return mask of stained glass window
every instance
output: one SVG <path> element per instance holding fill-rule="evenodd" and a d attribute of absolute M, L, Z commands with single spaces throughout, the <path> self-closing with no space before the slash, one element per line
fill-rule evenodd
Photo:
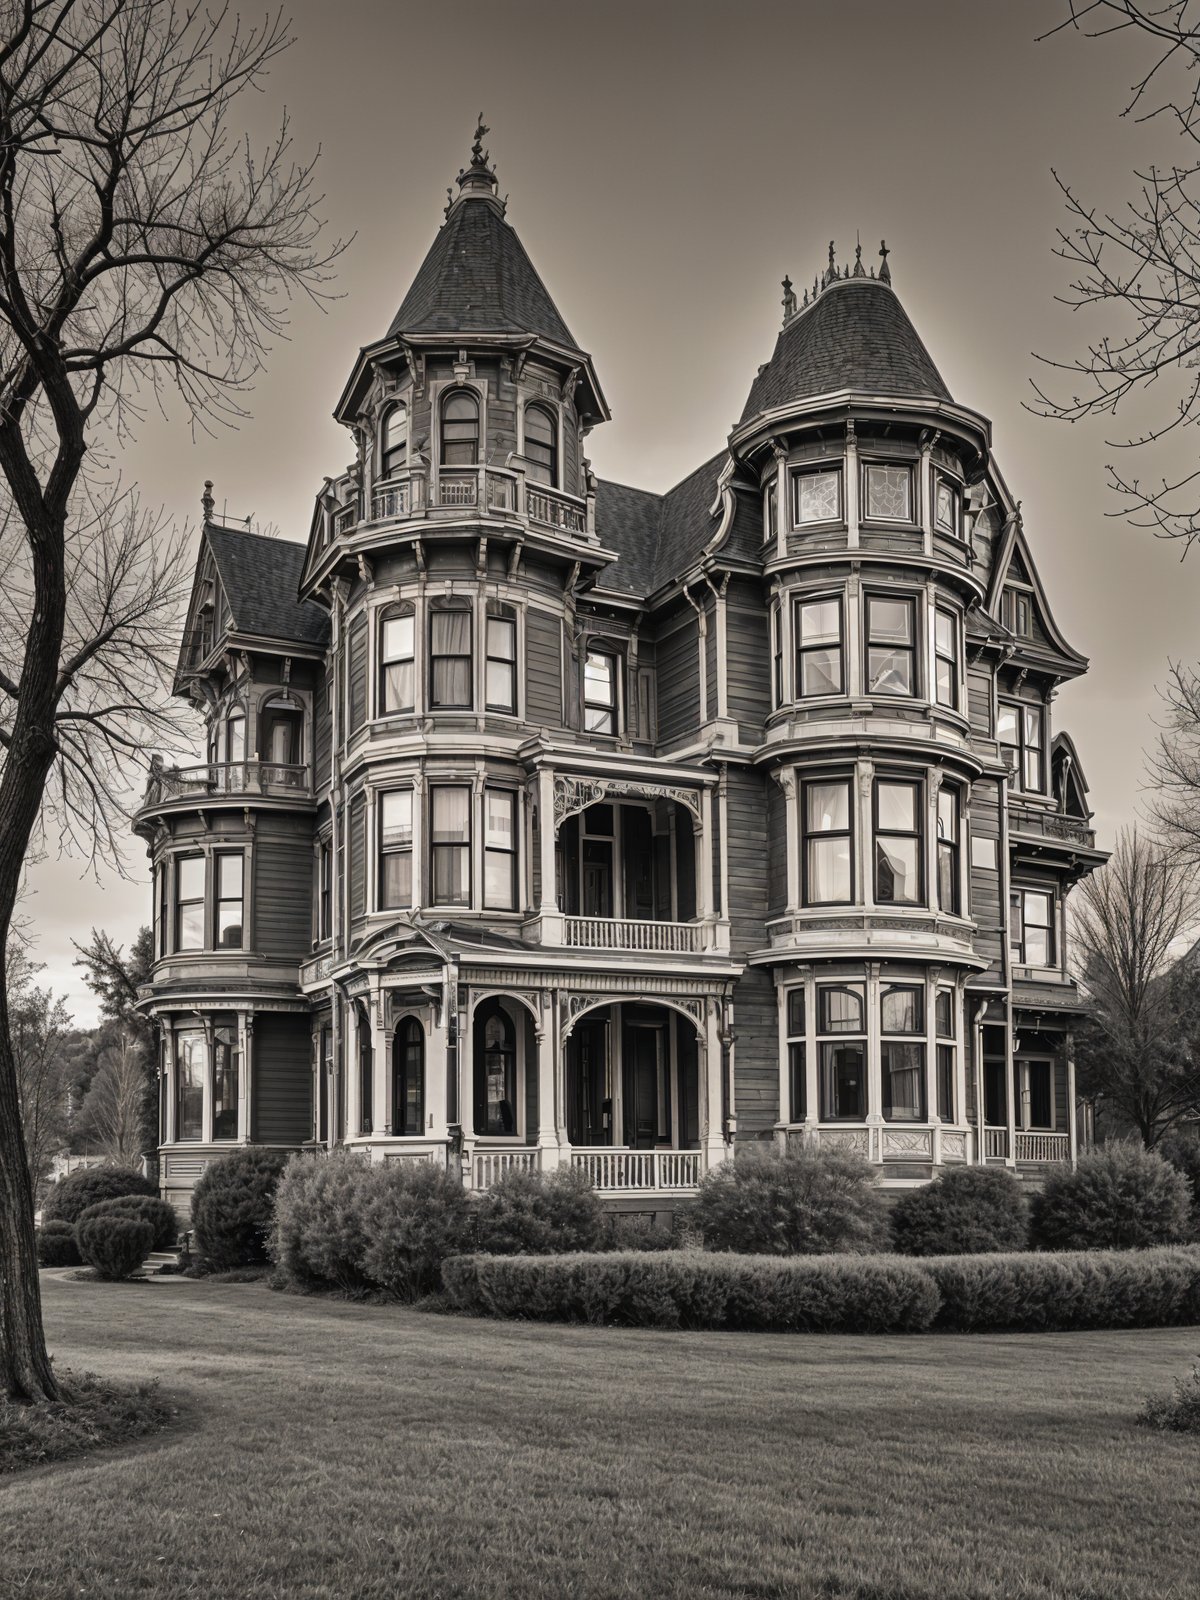
<path fill-rule="evenodd" d="M 912 472 L 908 466 L 868 465 L 866 469 L 866 513 L 869 518 L 882 520 L 912 522 Z"/>
<path fill-rule="evenodd" d="M 839 520 L 841 516 L 841 473 L 837 468 L 798 474 L 795 479 L 795 521 L 800 524 Z"/>
<path fill-rule="evenodd" d="M 936 479 L 935 502 L 935 524 L 941 529 L 955 535 L 958 531 L 958 496 L 953 486 L 946 480 L 940 477 Z"/>

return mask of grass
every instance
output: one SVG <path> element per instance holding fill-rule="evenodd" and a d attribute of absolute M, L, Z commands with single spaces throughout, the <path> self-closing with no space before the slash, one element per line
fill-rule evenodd
<path fill-rule="evenodd" d="M 112 1376 L 160 1377 L 192 1414 L 193 1427 L 142 1446 L 0 1480 L 0 1594 L 27 1597 L 261 1597 L 265 1600 L 423 1600 L 450 1596 L 665 1600 L 944 1600 L 1152 1600 L 1195 1595 L 1197 1441 L 1136 1426 L 1145 1392 L 1168 1387 L 1200 1349 L 1200 1329 L 1083 1334 L 869 1338 L 632 1331 L 508 1324 L 273 1294 L 267 1287 L 159 1279 L 138 1294 L 46 1274 L 42 1284 L 52 1345 L 60 1361 Z"/>
<path fill-rule="evenodd" d="M 101 1380 L 90 1374 L 61 1370 L 57 1375 L 64 1399 L 47 1405 L 16 1404 L 0 1399 L 0 1475 L 70 1458 L 95 1450 L 124 1445 L 175 1425 L 180 1410 L 161 1394 L 155 1384 L 132 1384 Z"/>

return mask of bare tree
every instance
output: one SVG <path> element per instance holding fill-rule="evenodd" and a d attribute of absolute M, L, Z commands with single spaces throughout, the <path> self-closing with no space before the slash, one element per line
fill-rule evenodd
<path fill-rule="evenodd" d="M 1183 1118 L 1200 1110 L 1200 1064 L 1193 1052 L 1200 1026 L 1200 976 L 1191 960 L 1180 960 L 1180 943 L 1191 927 L 1197 912 L 1194 878 L 1189 865 L 1134 830 L 1122 833 L 1109 863 L 1078 886 L 1073 897 L 1073 943 L 1079 974 L 1090 1001 L 1090 1014 L 1077 1039 L 1079 1081 L 1082 1092 L 1100 1096 L 1122 1120 L 1135 1127 L 1149 1147 Z"/>
<path fill-rule="evenodd" d="M 239 95 L 259 86 L 291 36 L 281 15 L 249 29 L 229 11 L 161 0 L 0 0 L 0 478 L 7 496 L 5 579 L 20 595 L 0 630 L 12 653 L 0 666 L 0 953 L 4 949 L 26 854 L 49 818 L 66 842 L 111 855 L 119 848 L 120 761 L 169 729 L 165 619 L 182 593 L 181 549 L 115 480 L 97 445 L 126 439 L 148 401 L 182 400 L 195 425 L 242 415 L 240 396 L 286 323 L 296 294 L 320 298 L 337 247 L 321 252 L 313 164 L 294 160 L 287 126 L 259 153 L 228 128 Z M 0 1393 L 35 1400 L 58 1394 L 43 1338 L 28 1181 L 9 1019 L 0 980 Z"/>
<path fill-rule="evenodd" d="M 63 1047 L 70 1020 L 64 1001 L 33 982 L 38 968 L 14 940 L 7 962 L 7 995 L 29 1181 L 34 1192 L 47 1176 L 52 1158 L 63 1146 L 68 1122 L 68 1063 Z"/>
<path fill-rule="evenodd" d="M 98 1069 L 88 1090 L 80 1115 L 101 1152 L 110 1163 L 122 1166 L 136 1166 L 143 1151 L 146 1116 L 147 1073 L 144 1048 L 130 1030 L 121 1028 L 112 1044 L 101 1053 Z"/>
<path fill-rule="evenodd" d="M 1043 38 L 1070 28 L 1092 39 L 1117 35 L 1126 49 L 1141 42 L 1147 49 L 1121 115 L 1140 122 L 1162 119 L 1183 158 L 1134 174 L 1138 192 L 1121 210 L 1110 212 L 1087 202 L 1055 171 L 1071 221 L 1059 234 L 1058 254 L 1075 274 L 1062 301 L 1073 308 L 1098 311 L 1102 327 L 1081 356 L 1067 360 L 1037 359 L 1071 383 L 1074 392 L 1055 395 L 1036 383 L 1037 412 L 1071 422 L 1093 417 L 1116 418 L 1124 406 L 1148 391 L 1159 403 L 1158 422 L 1108 442 L 1115 448 L 1135 451 L 1200 422 L 1200 101 L 1200 34 L 1186 0 L 1066 0 L 1068 14 Z M 1133 470 L 1109 465 L 1110 486 L 1123 498 L 1119 514 L 1162 538 L 1182 541 L 1185 555 L 1200 532 L 1200 469 L 1146 482 Z"/>
<path fill-rule="evenodd" d="M 1149 808 L 1163 847 L 1176 853 L 1194 874 L 1200 873 L 1200 672 L 1176 662 L 1170 667 L 1167 685 L 1162 693 L 1166 708 L 1156 743 L 1147 756 L 1147 781 L 1152 792 Z"/>

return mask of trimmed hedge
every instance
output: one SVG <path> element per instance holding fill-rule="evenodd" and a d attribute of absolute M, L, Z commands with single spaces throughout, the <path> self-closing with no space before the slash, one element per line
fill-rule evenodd
<path fill-rule="evenodd" d="M 936 1285 L 942 1300 L 935 1326 L 956 1331 L 1039 1331 L 1168 1326 L 1200 1322 L 1200 1252 L 1184 1247 L 1139 1251 L 1036 1253 L 928 1258 L 921 1263 Z"/>
<path fill-rule="evenodd" d="M 473 1255 L 445 1261 L 441 1274 L 452 1307 L 471 1314 L 523 1319 L 668 1328 L 860 1333 L 915 1332 L 930 1328 L 939 1305 L 935 1285 L 918 1264 L 890 1258 L 778 1258 L 695 1251 L 668 1251 L 504 1257 Z"/>
<path fill-rule="evenodd" d="M 81 1259 L 75 1239 L 75 1230 L 72 1224 L 59 1220 L 53 1220 L 43 1224 L 36 1234 L 37 1257 L 40 1265 L 46 1267 L 81 1266 Z"/>
<path fill-rule="evenodd" d="M 147 1222 L 154 1230 L 153 1250 L 166 1250 L 175 1243 L 178 1224 L 174 1209 L 170 1204 L 156 1197 L 141 1195 L 124 1195 L 101 1201 L 87 1208 L 79 1217 L 80 1222 L 96 1216 L 128 1216 Z"/>
<path fill-rule="evenodd" d="M 874 1253 L 889 1248 L 887 1205 L 877 1185 L 877 1169 L 858 1153 L 842 1149 L 789 1144 L 786 1150 L 749 1148 L 716 1168 L 704 1177 L 689 1215 L 710 1250 L 787 1256 L 836 1252 Z"/>
<path fill-rule="evenodd" d="M 1060 1251 L 1119 1249 L 1143 1249 L 1187 1240 L 1191 1230 L 1191 1191 L 1186 1177 L 1158 1155 L 1135 1143 L 1123 1142 L 1080 1156 L 1076 1169 L 1053 1173 L 1033 1200 L 1031 1210 L 1031 1238 L 1037 1249 Z"/>
<path fill-rule="evenodd" d="M 76 1226 L 76 1242 L 84 1262 L 93 1268 L 101 1278 L 110 1281 L 119 1281 L 130 1277 L 140 1266 L 153 1247 L 154 1229 L 150 1223 L 130 1216 L 101 1214 L 80 1219 Z"/>
<path fill-rule="evenodd" d="M 224 1271 L 268 1261 L 267 1243 L 272 1225 L 273 1206 L 279 1180 L 289 1157 L 283 1152 L 246 1148 L 209 1164 L 192 1192 L 191 1211 L 196 1249 L 207 1270 Z"/>
<path fill-rule="evenodd" d="M 890 1218 L 895 1250 L 908 1255 L 927 1256 L 1021 1250 L 1027 1245 L 1029 1225 L 1027 1205 L 1018 1180 L 1007 1169 L 965 1166 L 949 1169 L 931 1183 L 903 1194 L 894 1206 Z"/>
<path fill-rule="evenodd" d="M 49 1188 L 43 1207 L 43 1221 L 62 1220 L 74 1224 L 86 1209 L 100 1201 L 121 1196 L 140 1195 L 157 1198 L 158 1192 L 155 1186 L 134 1169 L 108 1165 L 78 1170 Z"/>

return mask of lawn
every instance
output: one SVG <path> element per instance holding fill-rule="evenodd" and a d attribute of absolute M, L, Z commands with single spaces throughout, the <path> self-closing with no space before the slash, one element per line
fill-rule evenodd
<path fill-rule="evenodd" d="M 321 1598 L 515 1597 L 857 1597 L 861 1600 L 1195 1596 L 1199 1561 L 1200 1441 L 1139 1429 L 1132 1420 L 1146 1390 L 1168 1387 L 1200 1351 L 1200 1329 L 1034 1336 L 847 1338 L 572 1329 L 432 1317 L 394 1308 L 278 1296 L 262 1286 L 161 1280 L 144 1286 L 84 1284 L 47 1272 L 42 1281 L 52 1347 L 61 1363 L 118 1377 L 157 1375 L 187 1402 L 190 1428 L 141 1445 L 0 1480 L 0 1596 Z"/>

